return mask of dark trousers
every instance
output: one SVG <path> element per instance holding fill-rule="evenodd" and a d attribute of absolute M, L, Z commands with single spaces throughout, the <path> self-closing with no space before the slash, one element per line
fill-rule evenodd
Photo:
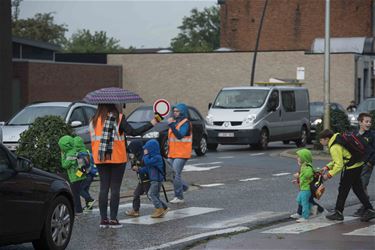
<path fill-rule="evenodd" d="M 148 193 L 150 186 L 150 181 L 145 182 L 139 183 L 138 184 L 135 190 L 134 189 L 133 198 L 133 210 L 135 211 L 139 211 L 140 209 L 140 196 Z"/>
<path fill-rule="evenodd" d="M 353 189 L 353 191 L 363 205 L 365 209 L 372 209 L 372 205 L 371 205 L 367 196 L 364 191 L 362 183 L 361 178 L 362 167 L 357 167 L 357 168 L 346 170 L 344 172 L 341 180 L 340 181 L 339 188 L 338 192 L 339 192 L 336 203 L 336 210 L 342 212 L 344 211 L 345 202 L 349 193 L 350 189 Z"/>
<path fill-rule="evenodd" d="M 83 180 L 81 187 L 80 194 L 85 200 L 87 206 L 87 203 L 92 201 L 94 200 L 91 196 L 89 192 L 90 187 L 92 182 L 94 178 L 94 176 L 90 174 L 88 174 L 85 180 Z"/>
<path fill-rule="evenodd" d="M 321 206 L 315 201 L 313 196 L 311 194 L 309 201 L 312 205 L 313 207 L 315 204 L 318 208 L 318 212 L 321 213 L 324 211 L 324 208 Z M 302 215 L 302 207 L 303 206 L 299 205 L 297 211 L 298 214 Z"/>
<path fill-rule="evenodd" d="M 82 213 L 83 211 L 80 198 L 80 192 L 82 184 L 83 181 L 81 180 L 82 181 L 78 181 L 71 183 L 70 182 L 70 186 L 72 191 L 74 203 L 74 207 L 75 213 Z"/>
<path fill-rule="evenodd" d="M 100 214 L 102 220 L 107 219 L 107 212 L 108 202 L 109 190 L 111 190 L 110 204 L 110 219 L 113 220 L 117 219 L 118 210 L 120 197 L 120 189 L 123 177 L 125 170 L 125 163 L 121 164 L 97 164 L 100 180 L 99 206 Z"/>

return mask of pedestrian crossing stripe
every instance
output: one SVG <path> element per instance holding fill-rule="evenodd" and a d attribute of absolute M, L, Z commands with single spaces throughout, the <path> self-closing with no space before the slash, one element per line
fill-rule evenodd
<path fill-rule="evenodd" d="M 286 172 L 281 172 L 283 173 L 273 174 L 271 175 L 273 176 L 281 176 L 290 175 L 290 173 Z"/>
<path fill-rule="evenodd" d="M 343 235 L 361 236 L 375 236 L 375 225 L 373 225 L 363 228 L 357 229 L 353 231 L 348 233 L 344 233 Z"/>
<path fill-rule="evenodd" d="M 340 223 L 342 223 L 342 221 L 330 221 L 325 218 L 326 217 L 320 216 L 315 218 L 314 218 L 307 221 L 306 222 L 298 223 L 297 222 L 292 224 L 280 227 L 267 230 L 262 232 L 263 233 L 276 234 L 298 234 L 310 231 Z M 355 219 L 357 218 L 353 217 L 347 216 L 349 217 L 345 217 L 345 221 L 350 221 Z"/>
<path fill-rule="evenodd" d="M 163 218 L 151 218 L 150 215 L 147 215 L 135 218 L 121 220 L 119 221 L 120 223 L 131 224 L 139 224 L 148 225 L 160 223 L 173 220 L 180 219 L 188 217 L 195 216 L 212 212 L 223 210 L 222 208 L 217 208 L 197 207 L 191 207 L 187 208 L 169 211 Z"/>
<path fill-rule="evenodd" d="M 201 187 L 214 187 L 226 185 L 223 183 L 213 183 L 211 184 L 204 184 L 198 185 Z"/>
<path fill-rule="evenodd" d="M 193 165 L 185 165 L 183 169 L 183 172 L 201 171 L 207 171 L 217 168 L 222 167 L 220 166 L 216 166 L 204 167 L 200 167 Z"/>

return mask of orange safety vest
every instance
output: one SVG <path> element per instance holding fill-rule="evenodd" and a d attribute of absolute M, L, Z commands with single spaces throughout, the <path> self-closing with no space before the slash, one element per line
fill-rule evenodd
<path fill-rule="evenodd" d="M 92 153 L 94 160 L 94 164 L 104 164 L 111 163 L 115 164 L 128 162 L 127 161 L 126 144 L 125 137 L 124 133 L 120 133 L 119 129 L 121 120 L 123 115 L 121 113 L 119 116 L 119 120 L 118 124 L 115 128 L 114 135 L 113 147 L 112 151 L 111 160 L 107 160 L 99 161 L 99 149 L 100 141 L 102 138 L 102 134 L 104 125 L 101 121 L 101 117 L 98 117 L 97 124 L 95 129 L 91 120 L 89 128 L 91 139 Z"/>
<path fill-rule="evenodd" d="M 192 136 L 192 131 L 190 131 L 190 135 L 188 135 L 182 138 L 183 139 L 178 139 L 173 133 L 171 128 L 169 128 L 168 135 L 169 144 L 169 148 L 168 157 L 171 158 L 183 158 L 187 159 L 191 158 L 192 148 L 192 140 L 193 134 Z M 179 130 L 182 125 L 186 122 L 189 122 L 189 125 L 191 129 L 191 124 L 186 118 L 182 120 L 177 124 L 176 129 Z"/>

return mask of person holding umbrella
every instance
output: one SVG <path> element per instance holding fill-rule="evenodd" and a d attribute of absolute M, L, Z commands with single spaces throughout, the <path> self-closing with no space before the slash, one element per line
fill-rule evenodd
<path fill-rule="evenodd" d="M 105 88 L 89 93 L 83 100 L 92 104 L 98 104 L 97 111 L 91 120 L 89 126 L 91 138 L 92 154 L 100 176 L 99 208 L 101 217 L 100 228 L 120 228 L 122 227 L 117 218 L 120 196 L 120 189 L 127 161 L 125 133 L 133 136 L 138 135 L 148 130 L 158 122 L 155 118 L 150 121 L 150 123 L 136 129 L 127 123 L 122 112 L 123 104 L 133 102 L 142 102 L 143 100 L 136 94 L 126 90 L 118 88 Z M 108 218 L 107 212 L 109 191 L 111 189 L 110 206 L 110 217 Z"/>

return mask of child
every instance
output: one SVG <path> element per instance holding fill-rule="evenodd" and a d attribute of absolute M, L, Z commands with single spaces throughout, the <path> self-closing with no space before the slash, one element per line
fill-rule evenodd
<path fill-rule="evenodd" d="M 302 208 L 302 218 L 297 219 L 297 222 L 305 222 L 309 218 L 311 205 L 310 203 L 311 193 L 310 188 L 310 184 L 313 179 L 314 172 L 312 165 L 312 157 L 311 152 L 307 149 L 302 149 L 297 152 L 297 162 L 300 168 L 299 173 L 294 174 L 294 177 L 298 179 L 296 181 L 299 185 L 300 191 L 297 198 L 297 202 Z"/>
<path fill-rule="evenodd" d="M 126 215 L 133 217 L 137 217 L 140 216 L 139 210 L 140 208 L 140 196 L 147 193 L 149 191 L 150 185 L 150 181 L 148 177 L 147 173 L 142 174 L 138 172 L 137 173 L 138 181 L 139 181 L 137 186 L 133 194 L 133 209 L 131 210 L 125 211 Z M 139 167 L 143 166 L 142 157 L 143 159 L 143 145 L 142 141 L 136 140 L 130 143 L 128 147 L 129 152 L 129 156 L 133 171 L 137 171 Z"/>
<path fill-rule="evenodd" d="M 86 178 L 84 174 L 79 170 L 77 160 L 77 152 L 74 146 L 74 138 L 68 135 L 65 135 L 59 139 L 58 144 L 60 148 L 61 152 L 61 157 L 62 167 L 67 171 L 68 177 L 72 191 L 73 195 L 74 202 L 74 206 L 76 215 L 82 214 L 83 211 L 80 199 L 80 193 L 82 182 Z"/>
<path fill-rule="evenodd" d="M 160 189 L 164 178 L 163 167 L 163 161 L 162 157 L 160 153 L 160 148 L 159 143 L 154 139 L 150 139 L 152 140 L 147 141 L 143 148 L 144 150 L 144 154 L 143 159 L 144 167 L 139 169 L 139 173 L 142 174 L 147 173 L 149 177 L 150 181 L 150 188 L 148 192 L 148 195 L 155 207 L 155 209 L 150 218 L 161 218 L 167 213 L 168 209 L 167 205 L 160 199 Z"/>
<path fill-rule="evenodd" d="M 84 211 L 86 212 L 92 210 L 94 204 L 96 200 L 92 198 L 89 192 L 90 187 L 92 182 L 94 178 L 97 174 L 97 169 L 93 161 L 91 154 L 90 154 L 89 150 L 87 150 L 81 137 L 77 136 L 75 137 L 74 138 L 74 146 L 77 153 L 85 153 L 91 158 L 90 161 L 90 167 L 87 173 L 86 174 L 86 178 L 82 183 L 80 192 L 80 196 L 82 196 L 85 200 L 86 206 L 84 207 Z"/>

